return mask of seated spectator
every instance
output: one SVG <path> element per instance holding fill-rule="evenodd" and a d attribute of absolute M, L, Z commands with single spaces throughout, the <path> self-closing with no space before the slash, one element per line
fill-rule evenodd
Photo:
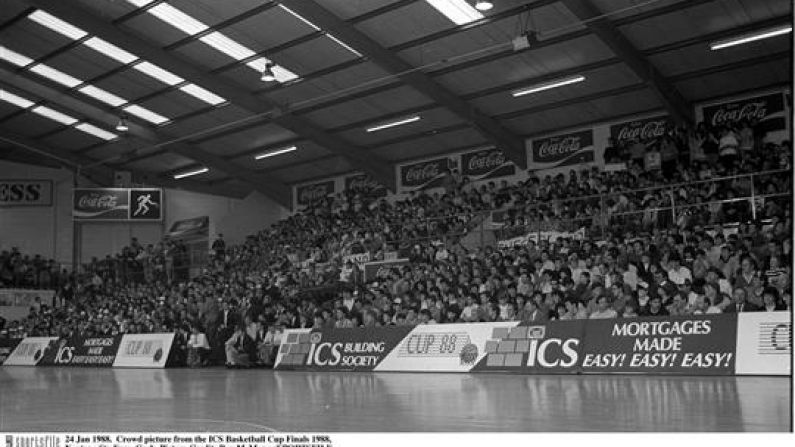
<path fill-rule="evenodd" d="M 226 363 L 227 367 L 249 367 L 253 364 L 256 353 L 256 345 L 254 341 L 247 332 L 246 324 L 240 324 L 235 330 L 232 336 L 225 342 L 226 350 Z"/>
<path fill-rule="evenodd" d="M 191 325 L 191 332 L 187 344 L 188 349 L 187 364 L 190 367 L 206 366 L 207 359 L 210 351 L 210 346 L 206 336 L 201 330 L 198 325 Z"/>
<path fill-rule="evenodd" d="M 617 312 L 611 308 L 607 296 L 601 296 L 596 298 L 597 304 L 598 309 L 589 316 L 590 319 L 610 319 L 617 318 L 618 316 Z"/>

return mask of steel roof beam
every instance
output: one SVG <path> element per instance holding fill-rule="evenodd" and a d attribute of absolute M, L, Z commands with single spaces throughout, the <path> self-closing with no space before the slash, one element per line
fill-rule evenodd
<path fill-rule="evenodd" d="M 224 78 L 203 72 L 194 65 L 180 59 L 175 55 L 153 45 L 95 17 L 81 5 L 59 0 L 17 0 L 47 11 L 81 28 L 87 32 L 110 42 L 193 83 L 208 89 L 225 98 L 234 104 L 252 113 L 269 117 L 272 122 L 323 147 L 344 157 L 355 167 L 362 170 L 394 192 L 396 185 L 396 177 L 394 169 L 390 164 L 341 137 L 331 134 L 308 120 L 293 115 L 282 106 L 266 98 L 256 97 L 249 91 Z"/>
<path fill-rule="evenodd" d="M 675 121 L 680 124 L 692 123 L 694 119 L 694 113 L 689 102 L 632 43 L 618 30 L 590 0 L 562 0 L 562 2 L 573 14 L 586 23 L 587 27 L 619 57 L 633 72 L 637 76 L 649 86 Z"/>
<path fill-rule="evenodd" d="M 281 3 L 352 47 L 388 72 L 397 76 L 406 83 L 472 125 L 485 137 L 497 145 L 509 159 L 522 169 L 526 168 L 526 151 L 523 140 L 497 121 L 481 112 L 475 107 L 460 98 L 452 92 L 383 47 L 364 33 L 339 18 L 330 11 L 312 0 L 281 0 Z"/>

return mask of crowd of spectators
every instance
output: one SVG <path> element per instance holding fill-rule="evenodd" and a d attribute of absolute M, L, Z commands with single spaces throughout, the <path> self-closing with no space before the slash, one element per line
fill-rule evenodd
<path fill-rule="evenodd" d="M 338 328 L 485 321 L 541 322 L 556 319 L 611 318 L 791 309 L 792 229 L 791 179 L 789 173 L 725 180 L 714 178 L 779 169 L 791 170 L 791 148 L 787 142 L 757 151 L 740 150 L 735 158 L 681 157 L 658 170 L 630 162 L 626 170 L 573 172 L 567 177 L 532 177 L 521 183 L 496 182 L 474 185 L 455 171 L 448 172 L 443 193 L 428 194 L 419 192 L 394 202 L 360 189 L 313 201 L 307 208 L 236 245 L 228 245 L 220 238 L 213 243 L 211 257 L 199 276 L 181 281 L 172 277 L 169 260 L 181 247 L 167 241 L 145 247 L 134 241 L 118 257 L 92 261 L 85 273 L 59 290 L 60 306 L 39 305 L 25 321 L 7 323 L 0 331 L 13 336 L 56 335 L 64 337 L 176 331 L 190 364 L 221 363 L 244 366 L 271 362 L 283 328 Z M 582 241 L 569 237 L 504 248 L 464 246 L 460 238 L 492 210 L 499 210 L 506 225 L 499 238 L 541 229 L 589 228 Z M 411 261 L 381 277 L 364 281 L 360 267 L 345 256 L 364 253 L 374 261 L 397 255 Z M 309 288 L 333 285 L 334 294 L 321 300 L 302 293 Z M 751 191 L 771 195 L 767 201 L 752 204 L 746 199 Z M 682 144 L 687 134 L 666 135 Z M 3 254 L 3 261 L 21 256 Z"/>
<path fill-rule="evenodd" d="M 3 250 L 0 254 L 0 288 L 20 288 L 53 289 L 63 285 L 70 275 L 64 270 L 52 259 L 46 259 L 39 255 L 22 254 L 18 248 L 14 247 L 10 250 Z"/>

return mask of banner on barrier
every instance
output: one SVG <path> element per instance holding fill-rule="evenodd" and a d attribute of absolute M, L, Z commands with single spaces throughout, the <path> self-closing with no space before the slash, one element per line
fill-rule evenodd
<path fill-rule="evenodd" d="M 736 344 L 737 348 L 736 375 L 791 375 L 792 341 L 792 321 L 790 313 L 785 311 L 779 312 L 755 312 L 738 314 Z"/>
<path fill-rule="evenodd" d="M 413 328 L 409 326 L 388 326 L 390 327 L 338 329 L 316 331 L 306 330 L 290 330 L 285 332 L 275 364 L 275 369 L 303 369 L 337 371 L 372 371 L 406 336 Z"/>
<path fill-rule="evenodd" d="M 370 261 L 371 257 L 370 253 L 368 252 L 366 253 L 352 254 L 343 256 L 343 264 L 345 264 L 349 261 L 356 265 L 360 270 L 364 269 L 365 264 Z"/>
<path fill-rule="evenodd" d="M 549 231 L 540 231 L 530 232 L 525 235 L 516 237 L 510 239 L 498 241 L 498 248 L 509 248 L 517 246 L 525 246 L 531 241 L 537 244 L 541 241 L 547 241 L 554 244 L 559 238 L 567 238 L 577 240 L 585 240 L 585 227 L 573 232 Z"/>
<path fill-rule="evenodd" d="M 105 337 L 75 337 L 68 339 L 61 339 L 51 342 L 37 366 L 76 366 L 99 367 L 112 367 L 122 339 L 121 335 Z"/>
<path fill-rule="evenodd" d="M 168 334 L 126 334 L 122 336 L 116 356 L 112 367 L 160 368 L 164 368 L 168 359 L 174 339 L 174 333 Z"/>
<path fill-rule="evenodd" d="M 36 366 L 42 358 L 46 349 L 50 343 L 57 340 L 57 337 L 26 337 L 19 343 L 3 364 L 5 366 Z"/>
<path fill-rule="evenodd" d="M 409 265 L 409 260 L 405 258 L 401 259 L 397 259 L 385 261 L 371 262 L 364 264 L 364 281 L 370 281 L 376 279 L 387 278 L 392 269 L 398 269 L 405 265 Z"/>
<path fill-rule="evenodd" d="M 587 335 L 581 348 L 581 372 L 586 373 L 663 373 L 705 375 L 732 375 L 735 370 L 735 334 L 737 330 L 737 318 L 733 315 L 706 315 L 702 316 L 598 320 L 588 320 L 586 329 Z"/>
<path fill-rule="evenodd" d="M 2 365 L 11 354 L 17 346 L 21 341 L 21 339 L 0 338 L 0 365 Z"/>

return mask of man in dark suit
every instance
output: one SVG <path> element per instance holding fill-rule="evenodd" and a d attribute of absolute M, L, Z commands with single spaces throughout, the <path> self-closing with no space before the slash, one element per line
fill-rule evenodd
<path fill-rule="evenodd" d="M 762 310 L 753 303 L 747 301 L 746 290 L 740 287 L 736 287 L 733 292 L 733 300 L 732 304 L 726 307 L 723 312 L 726 313 L 755 312 Z"/>
<path fill-rule="evenodd" d="M 532 300 L 528 300 L 525 306 L 525 311 L 523 314 L 523 318 L 522 323 L 539 324 L 544 324 L 549 321 L 549 312 L 545 310 L 540 309 L 536 303 Z"/>

